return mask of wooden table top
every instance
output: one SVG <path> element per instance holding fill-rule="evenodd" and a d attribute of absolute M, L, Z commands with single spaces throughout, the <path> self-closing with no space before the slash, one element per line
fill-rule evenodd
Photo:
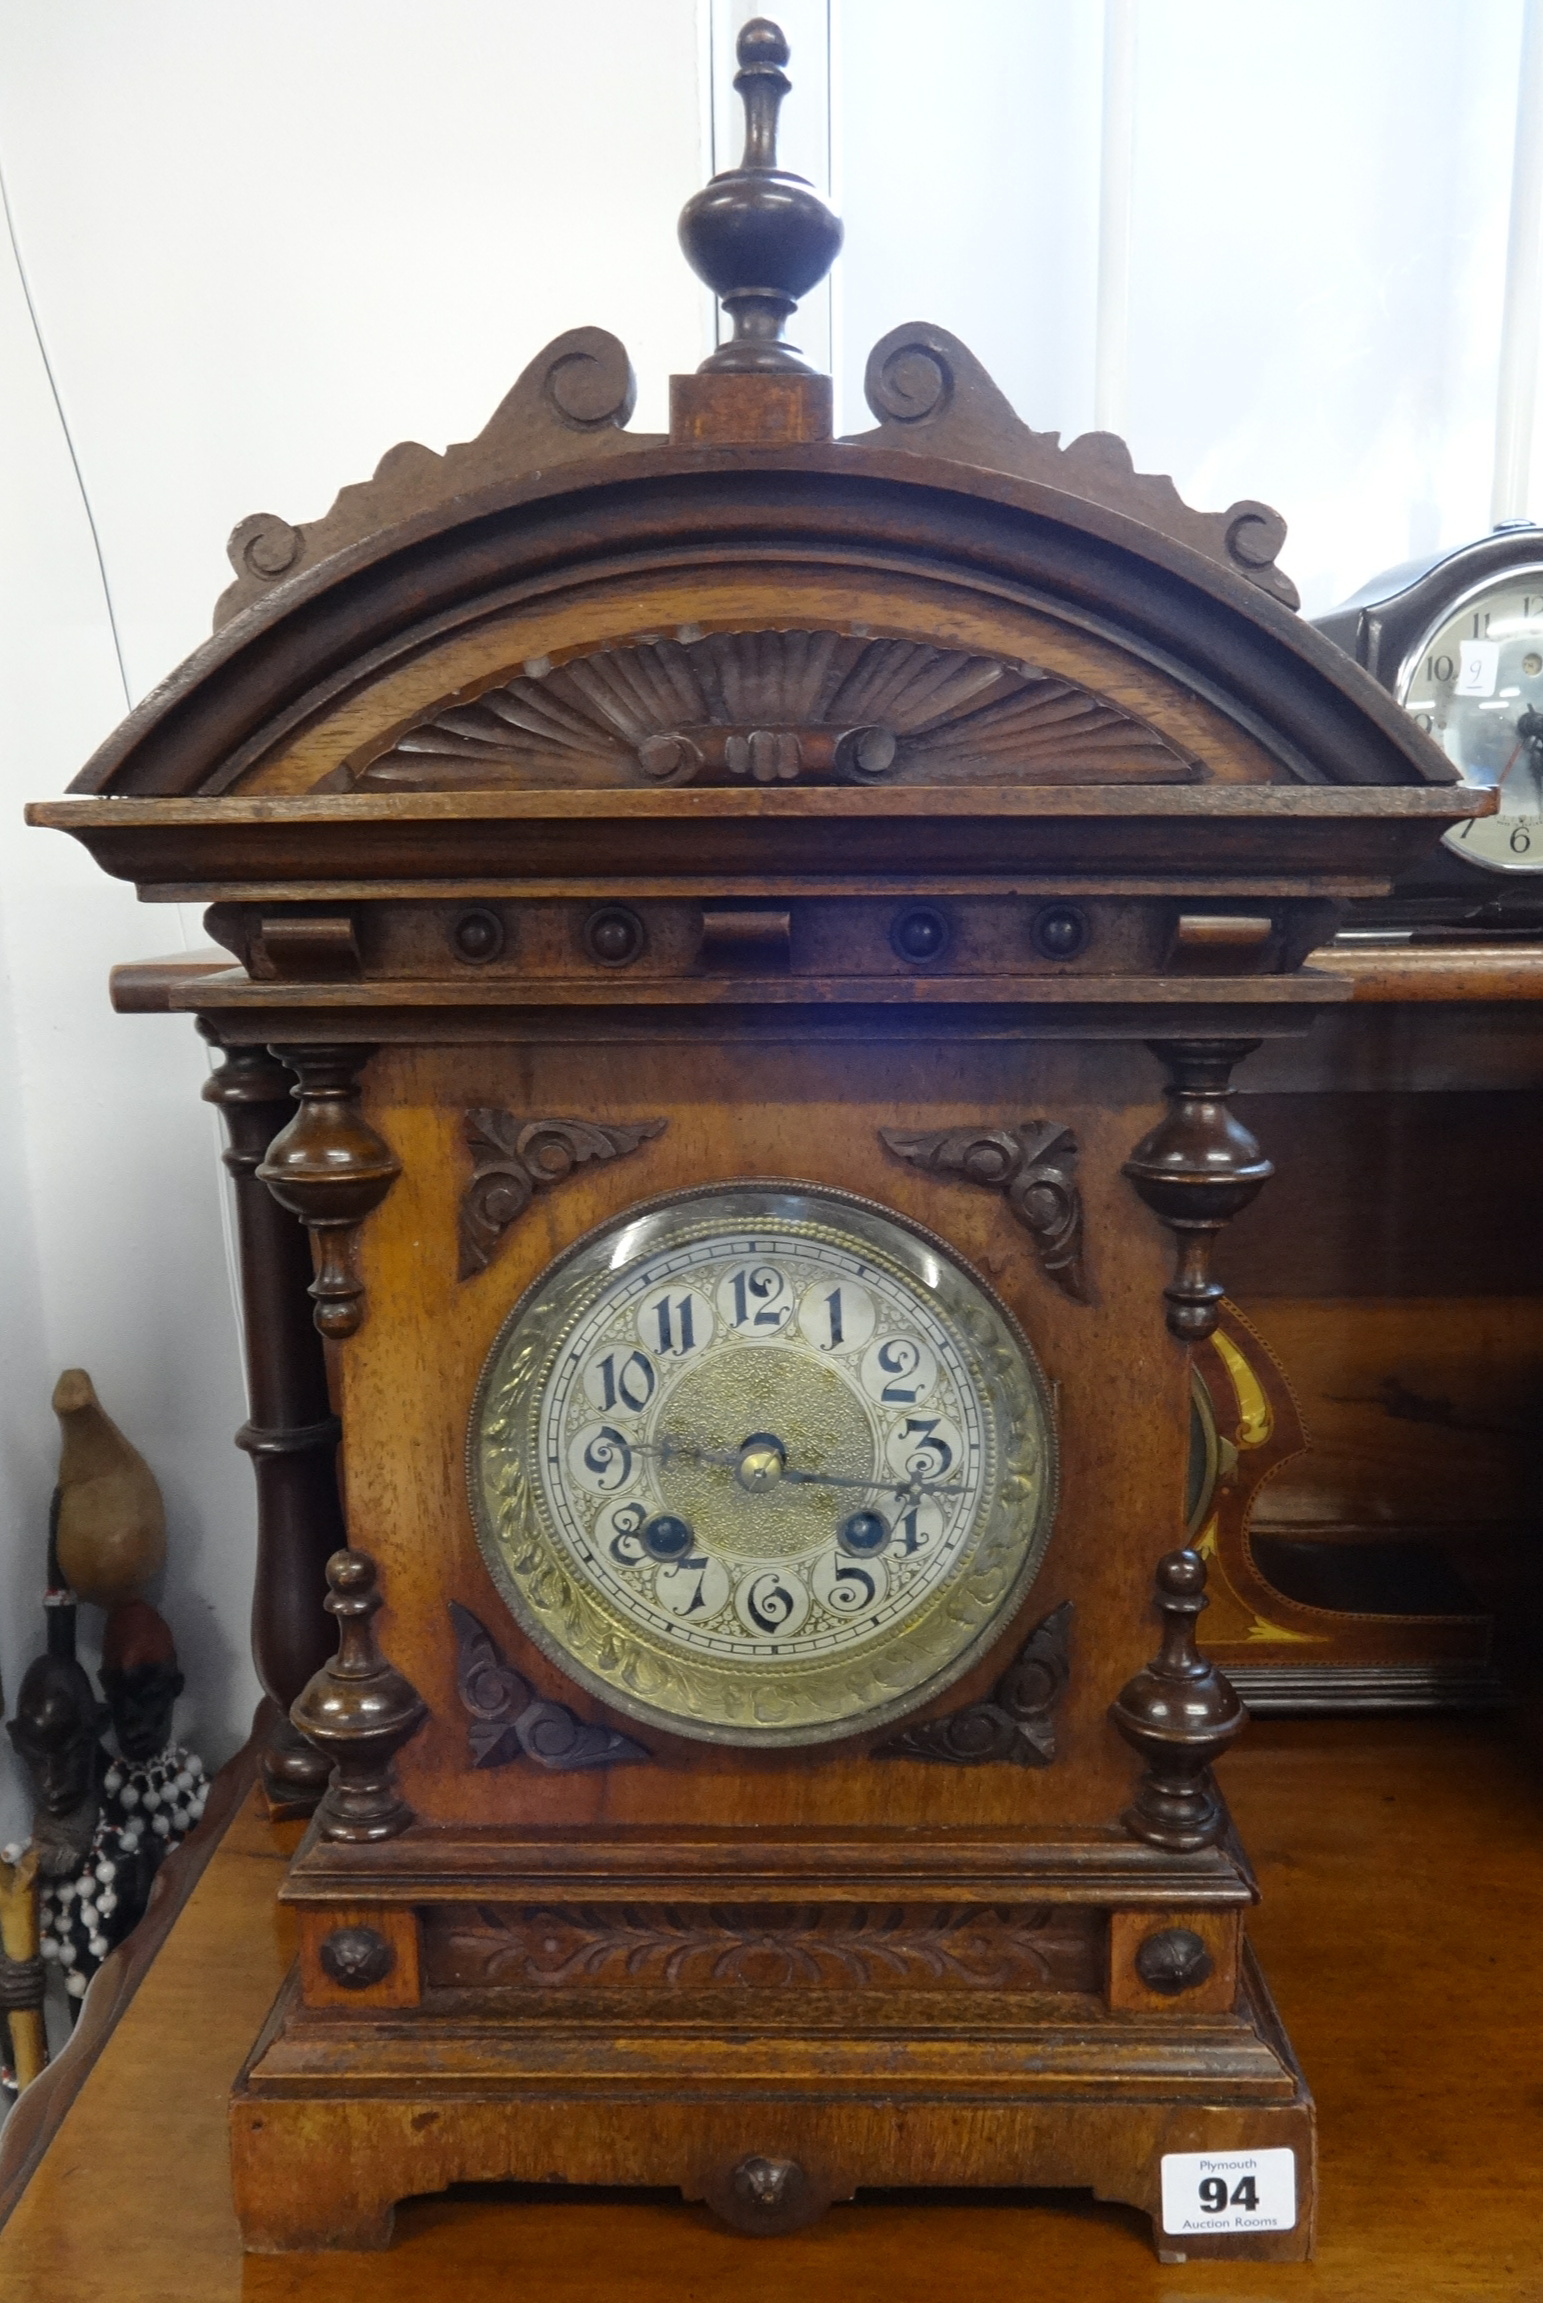
<path fill-rule="evenodd" d="M 1320 2106 L 1320 2252 L 1314 2265 L 1157 2264 L 1144 2217 L 1073 2194 L 860 2197 L 802 2235 L 773 2242 L 742 2239 L 675 2197 L 489 2191 L 418 2201 L 399 2210 L 396 2242 L 387 2254 L 243 2259 L 228 2195 L 225 2093 L 266 2012 L 289 1953 L 273 1894 L 297 1827 L 270 1828 L 253 1798 L 241 1809 L 0 2235 L 0 2303 L 419 2303 L 512 2291 L 548 2303 L 619 2297 L 630 2303 L 934 2302 L 945 2296 L 1013 2303 L 1234 2303 L 1276 2297 L 1299 2303 L 1543 2303 L 1543 1801 L 1526 1755 L 1499 1720 L 1260 1723 L 1227 1764 L 1227 1784 L 1266 1896 L 1253 1927 L 1264 1965 Z"/>

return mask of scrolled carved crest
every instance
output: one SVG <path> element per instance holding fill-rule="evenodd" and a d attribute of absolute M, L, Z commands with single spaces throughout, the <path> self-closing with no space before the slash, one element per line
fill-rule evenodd
<path fill-rule="evenodd" d="M 500 1108 L 480 1107 L 466 1112 L 465 1133 L 475 1161 L 472 1178 L 463 1192 L 459 1213 L 459 1277 L 464 1280 L 486 1268 L 508 1228 L 524 1213 L 536 1191 L 557 1185 L 584 1162 L 622 1157 L 664 1132 L 664 1119 L 626 1125 L 557 1118 L 518 1119 Z"/>
<path fill-rule="evenodd" d="M 903 1758 L 959 1765 L 977 1765 L 1004 1761 L 1035 1768 L 1051 1765 L 1057 1755 L 1053 1714 L 1069 1678 L 1068 1644 L 1073 1605 L 1064 1601 L 1033 1630 L 988 1697 L 940 1718 L 909 1726 L 873 1749 L 873 1758 Z"/>
<path fill-rule="evenodd" d="M 362 787 L 470 789 L 523 782 L 547 785 L 803 783 L 1183 782 L 1196 777 L 1195 765 L 1152 727 L 1095 692 L 1036 666 L 910 640 L 824 630 L 709 632 L 687 625 L 672 635 L 643 635 L 554 663 L 528 662 L 517 676 L 428 714 L 357 772 Z"/>
<path fill-rule="evenodd" d="M 637 388 L 625 347 L 605 330 L 585 326 L 560 335 L 530 362 L 477 438 L 436 453 L 414 441 L 400 442 L 383 456 L 370 480 L 344 487 L 321 519 L 296 526 L 274 514 L 255 513 L 237 525 L 226 547 L 237 578 L 218 600 L 213 621 L 216 631 L 284 578 L 291 577 L 349 547 L 483 487 L 553 464 L 658 445 L 657 436 L 625 434 Z"/>
<path fill-rule="evenodd" d="M 949 332 L 926 323 L 906 323 L 887 334 L 871 351 L 865 376 L 865 397 L 880 426 L 850 443 L 859 446 L 896 446 L 1034 480 L 1124 514 L 1203 554 L 1295 610 L 1301 603 L 1296 586 L 1276 563 L 1288 529 L 1280 512 L 1257 500 L 1240 500 L 1221 513 L 1204 513 L 1185 504 L 1169 476 L 1136 473 L 1127 445 L 1111 432 L 1088 432 L 1062 448 L 1057 432 L 1035 432 L 1023 422 L 973 354 Z"/>
<path fill-rule="evenodd" d="M 1030 1234 L 1042 1272 L 1078 1304 L 1089 1301 L 1082 1255 L 1083 1222 L 1081 1197 L 1074 1174 L 1078 1148 L 1073 1131 L 1055 1122 L 1041 1119 L 1024 1122 L 1012 1129 L 959 1128 L 913 1133 L 881 1127 L 880 1139 L 893 1155 L 930 1172 L 957 1175 L 970 1182 L 1005 1193 L 1012 1211 Z"/>
<path fill-rule="evenodd" d="M 586 1722 L 565 1705 L 537 1697 L 530 1683 L 506 1660 L 485 1627 L 467 1610 L 454 1601 L 447 1603 L 457 1641 L 457 1691 L 469 1718 L 467 1734 L 474 1769 L 496 1768 L 524 1758 L 549 1771 L 562 1772 L 648 1760 L 652 1755 L 639 1742 L 599 1722 Z"/>

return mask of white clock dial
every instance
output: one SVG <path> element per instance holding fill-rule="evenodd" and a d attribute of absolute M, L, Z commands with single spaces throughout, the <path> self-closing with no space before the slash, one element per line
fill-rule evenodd
<path fill-rule="evenodd" d="M 485 1371 L 471 1436 L 472 1488 L 485 1555 L 521 1620 L 546 1649 L 617 1705 L 691 1733 L 731 1740 L 816 1741 L 897 1714 L 965 1667 L 1021 1592 L 1048 1535 L 1054 1476 L 1054 1436 L 1038 1371 L 1000 1305 L 932 1241 L 864 1203 L 808 1189 L 736 1187 L 701 1192 L 631 1215 L 580 1245 L 515 1309 Z"/>
<path fill-rule="evenodd" d="M 1543 871 L 1543 566 L 1508 572 L 1474 589 L 1433 628 L 1402 667 L 1398 700 L 1441 745 L 1468 782 L 1499 789 L 1499 814 L 1469 821 L 1445 834 L 1446 844 L 1470 862 L 1495 872 Z"/>

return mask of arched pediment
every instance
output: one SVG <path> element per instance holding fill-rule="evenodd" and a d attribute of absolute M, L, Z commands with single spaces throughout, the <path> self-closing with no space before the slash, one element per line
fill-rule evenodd
<path fill-rule="evenodd" d="M 1176 780 L 1351 784 L 1450 783 L 1453 771 L 1382 691 L 1280 603 L 1279 517 L 1257 503 L 1200 515 L 1101 434 L 1064 448 L 1021 423 L 968 353 L 940 329 L 898 330 L 875 350 L 868 387 L 879 426 L 858 439 L 689 444 L 626 432 L 632 377 L 621 346 L 598 330 L 570 331 L 531 363 L 479 439 L 440 455 L 404 446 L 313 525 L 247 520 L 231 540 L 238 571 L 215 636 L 117 730 L 72 788 L 135 796 L 465 787 L 479 773 L 530 785 L 636 780 L 640 744 L 681 736 L 692 781 L 736 778 L 741 738 L 796 738 L 800 777 L 841 778 L 839 739 L 867 726 L 893 737 L 897 781 L 1006 784 Z M 906 707 L 887 718 L 838 691 L 887 681 Z M 753 710 L 745 698 L 769 659 L 789 693 Z M 930 722 L 920 707 L 932 679 L 959 701 Z M 600 701 L 607 683 L 631 683 L 632 721 Z M 841 673 L 835 687 L 798 688 L 815 658 Z M 989 690 L 972 708 L 962 691 L 980 676 Z"/>

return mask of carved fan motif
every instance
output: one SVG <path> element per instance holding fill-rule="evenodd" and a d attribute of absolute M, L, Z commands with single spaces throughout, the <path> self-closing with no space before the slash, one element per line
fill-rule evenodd
<path fill-rule="evenodd" d="M 1192 780 L 1196 767 L 1152 728 L 1091 691 L 1033 666 L 902 640 L 803 630 L 705 634 L 686 626 L 674 637 L 648 636 L 553 666 L 534 660 L 515 678 L 425 718 L 361 771 L 362 785 L 403 789 L 482 788 L 504 784 L 577 785 L 823 781 L 872 782 L 1164 782 Z"/>

